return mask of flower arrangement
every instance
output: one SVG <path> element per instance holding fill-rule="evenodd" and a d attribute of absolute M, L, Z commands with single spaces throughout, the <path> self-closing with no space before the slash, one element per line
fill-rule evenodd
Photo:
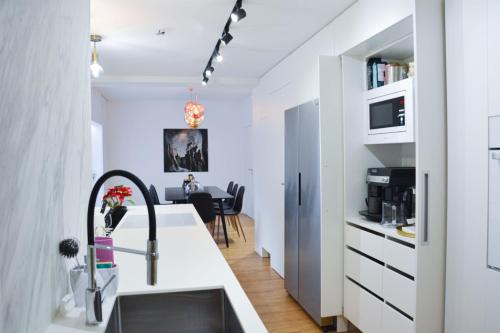
<path fill-rule="evenodd" d="M 122 205 L 124 201 L 134 204 L 134 202 L 130 199 L 126 199 L 132 197 L 132 191 L 130 187 L 122 186 L 124 185 L 120 185 L 108 189 L 106 193 L 103 197 L 103 202 L 112 209 Z"/>

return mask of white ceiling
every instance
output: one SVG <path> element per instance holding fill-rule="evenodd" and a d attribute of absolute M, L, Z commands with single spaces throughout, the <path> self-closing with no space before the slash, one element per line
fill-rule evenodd
<path fill-rule="evenodd" d="M 184 88 L 189 81 L 199 83 L 204 68 L 236 0 L 91 0 L 91 32 L 103 35 L 103 41 L 98 44 L 99 59 L 104 69 L 103 80 L 107 80 L 106 86 L 110 86 L 114 82 L 120 82 L 122 87 L 126 81 L 143 82 L 151 78 L 153 82 L 166 81 L 170 87 L 177 82 Z M 214 79 L 228 78 L 234 82 L 240 79 L 238 90 L 243 86 L 250 85 L 290 53 L 332 20 L 356 0 L 243 0 L 243 6 L 247 13 L 247 18 L 231 26 L 231 33 L 234 37 L 233 41 L 222 50 L 224 61 L 215 66 Z M 163 36 L 155 35 L 158 29 L 165 29 L 167 33 Z"/>
<path fill-rule="evenodd" d="M 179 99 L 186 100 L 191 98 L 194 94 L 201 100 L 240 100 L 250 96 L 250 92 L 248 88 L 236 87 L 225 88 L 217 86 L 207 88 L 195 85 L 192 92 L 184 86 L 166 86 L 153 84 L 143 85 L 127 84 L 115 84 L 98 87 L 99 91 L 109 100 L 114 101 L 125 101 L 146 100 L 150 101 L 173 100 Z"/>

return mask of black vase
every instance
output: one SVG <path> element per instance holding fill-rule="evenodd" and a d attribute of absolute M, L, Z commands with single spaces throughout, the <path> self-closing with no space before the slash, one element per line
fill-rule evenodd
<path fill-rule="evenodd" d="M 105 224 L 106 228 L 108 228 L 115 229 L 127 211 L 127 207 L 125 206 L 117 206 L 113 208 L 112 208 L 106 213 L 105 218 Z"/>

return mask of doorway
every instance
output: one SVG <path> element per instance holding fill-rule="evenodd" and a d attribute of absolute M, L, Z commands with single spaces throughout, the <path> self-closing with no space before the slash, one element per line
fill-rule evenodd
<path fill-rule="evenodd" d="M 93 185 L 96 181 L 103 173 L 103 129 L 101 124 L 92 121 L 91 124 L 91 174 Z"/>

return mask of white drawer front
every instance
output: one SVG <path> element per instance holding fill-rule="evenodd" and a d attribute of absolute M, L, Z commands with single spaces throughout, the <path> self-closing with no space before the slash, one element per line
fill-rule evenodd
<path fill-rule="evenodd" d="M 415 316 L 415 282 L 387 268 L 384 269 L 383 284 L 383 298 L 388 302 L 409 315 L 414 318 Z"/>
<path fill-rule="evenodd" d="M 381 265 L 349 249 L 345 249 L 345 274 L 371 291 L 382 297 L 382 280 L 384 267 Z"/>
<path fill-rule="evenodd" d="M 356 249 L 361 252 L 368 254 L 378 260 L 383 261 L 383 257 L 384 237 L 379 236 L 369 232 L 354 227 L 350 225 L 346 225 L 345 232 L 345 243 L 349 246 Z"/>
<path fill-rule="evenodd" d="M 382 333 L 382 308 L 385 304 L 349 280 L 345 278 L 344 289 L 345 296 L 344 309 L 344 316 L 352 323 L 364 333 Z"/>
<path fill-rule="evenodd" d="M 381 330 L 385 333 L 415 333 L 414 322 L 407 318 L 389 306 L 384 304 L 383 311 L 383 319 L 382 323 L 383 329 Z"/>
<path fill-rule="evenodd" d="M 416 260 L 415 249 L 398 243 L 387 238 L 384 242 L 384 251 L 385 263 L 397 269 L 414 277 L 416 273 Z"/>

